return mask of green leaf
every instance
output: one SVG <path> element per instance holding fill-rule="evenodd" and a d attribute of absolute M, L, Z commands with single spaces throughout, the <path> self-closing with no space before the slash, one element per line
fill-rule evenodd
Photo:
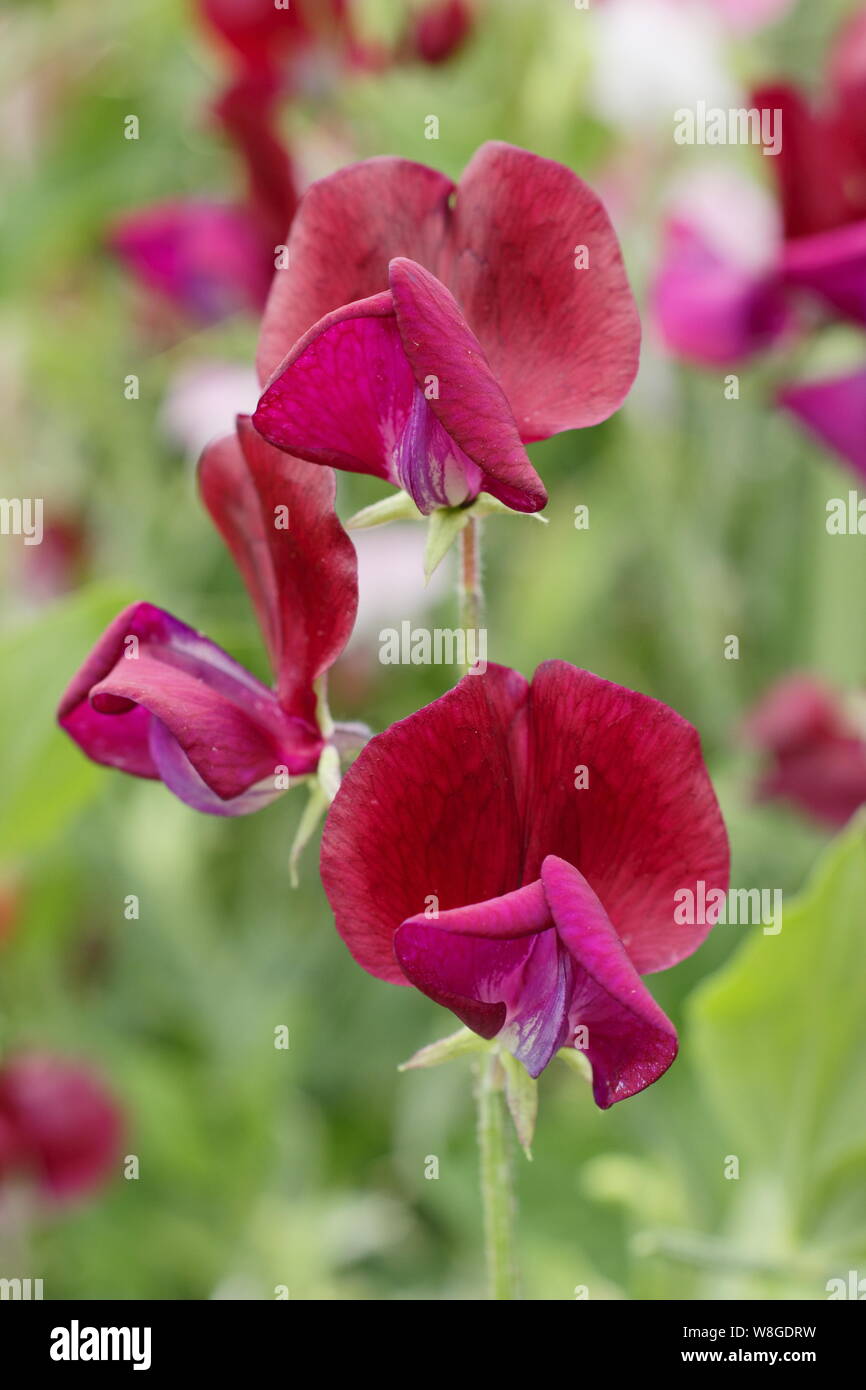
<path fill-rule="evenodd" d="M 100 587 L 86 590 L 51 606 L 26 623 L 0 635 L 0 668 L 5 674 L 0 691 L 0 728 L 4 733 L 4 771 L 0 787 L 0 851 L 4 858 L 18 857 L 44 844 L 61 831 L 111 774 L 89 760 L 56 724 L 56 710 L 62 692 L 106 626 L 129 601 L 129 595 Z"/>
<path fill-rule="evenodd" d="M 531 1146 L 534 1135 L 538 1108 L 538 1089 L 537 1080 L 531 1077 L 523 1064 L 510 1053 L 504 1050 L 500 1054 L 500 1062 L 504 1074 L 506 1102 L 520 1143 L 527 1158 L 532 1160 Z"/>
<path fill-rule="evenodd" d="M 346 523 L 346 528 L 350 530 L 367 529 L 399 520 L 424 520 L 424 514 L 420 512 L 410 495 L 403 491 L 399 491 L 381 500 L 362 509 L 353 515 Z"/>
<path fill-rule="evenodd" d="M 434 1067 L 450 1061 L 458 1057 L 488 1049 L 490 1044 L 479 1036 L 467 1028 L 462 1028 L 455 1033 L 422 1048 L 398 1068 L 401 1072 L 413 1069 Z"/>
<path fill-rule="evenodd" d="M 438 508 L 430 514 L 427 535 L 425 553 L 425 580 L 429 580 L 455 541 L 460 532 L 465 528 L 470 517 L 469 510 L 461 508 Z"/>
<path fill-rule="evenodd" d="M 866 899 L 866 816 L 860 815 L 829 848 L 806 891 L 784 911 L 780 934 L 764 935 L 759 927 L 726 967 L 703 986 L 692 1000 L 689 1050 L 698 1063 L 704 1087 L 718 1111 L 729 1153 L 739 1156 L 743 1175 L 756 1174 L 783 1190 L 800 1223 L 796 1236 L 843 1234 L 838 1215 L 840 1202 L 848 1213 L 848 1224 L 866 1221 L 866 1204 L 851 1192 L 851 1183 L 859 1181 L 866 1150 L 866 961 L 864 906 Z"/>

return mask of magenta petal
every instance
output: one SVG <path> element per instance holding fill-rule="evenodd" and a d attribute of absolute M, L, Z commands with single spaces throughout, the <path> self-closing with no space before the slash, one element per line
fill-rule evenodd
<path fill-rule="evenodd" d="M 328 816 L 322 842 L 322 880 L 340 932 L 355 959 L 372 974 L 395 983 L 406 983 L 393 955 L 393 936 L 399 925 L 434 903 L 440 912 L 503 895 L 520 883 L 522 820 L 513 756 L 509 746 L 512 725 L 526 698 L 527 684 L 519 674 L 491 664 L 484 675 L 466 676 L 454 690 L 378 735 L 348 770 Z"/>
<path fill-rule="evenodd" d="M 770 345 L 784 330 L 789 318 L 779 277 L 773 273 L 761 272 L 723 260 L 694 229 L 677 220 L 668 225 L 663 262 L 653 288 L 653 314 L 665 345 L 674 354 L 691 361 L 711 365 L 736 364 Z"/>
<path fill-rule="evenodd" d="M 779 394 L 779 403 L 794 415 L 821 443 L 835 451 L 841 458 L 851 465 L 862 478 L 866 479 L 866 368 L 837 378 L 786 386 Z"/>
<path fill-rule="evenodd" d="M 484 478 L 482 471 L 456 443 L 433 413 L 421 390 L 416 387 L 409 416 L 394 454 L 394 478 L 410 495 L 421 512 L 428 516 L 436 507 L 461 506 L 473 500 L 480 492 Z"/>
<path fill-rule="evenodd" d="M 297 344 L 263 393 L 253 419 L 256 430 L 274 446 L 310 461 L 395 481 L 393 455 L 408 421 L 416 386 L 401 343 L 390 293 L 385 292 L 372 298 L 342 307 L 315 325 Z"/>
<path fill-rule="evenodd" d="M 551 855 L 542 864 L 542 883 L 559 939 L 566 949 L 572 963 L 568 1011 L 569 1037 L 573 1044 L 579 1027 L 587 1030 L 585 1051 L 593 1068 L 593 1096 L 601 1109 L 634 1094 L 656 1081 L 674 1060 L 677 1050 L 676 1030 L 644 986 L 610 920 L 585 878 L 571 865 Z"/>
<path fill-rule="evenodd" d="M 527 512 L 539 510 L 547 503 L 547 494 L 525 451 L 508 402 L 491 371 L 480 343 L 468 326 L 453 296 L 435 276 L 410 259 L 395 258 L 388 269 L 400 335 L 416 381 L 445 432 L 484 473 L 484 489 L 515 509 Z"/>
<path fill-rule="evenodd" d="M 539 666 L 532 683 L 530 700 L 525 881 L 538 877 L 544 857 L 553 854 L 576 866 L 591 884 L 640 974 L 665 969 L 691 954 L 706 936 L 713 923 L 684 926 L 674 920 L 678 890 L 697 891 L 697 883 L 727 891 L 729 860 L 726 829 L 701 754 L 699 738 L 695 729 L 666 705 L 557 660 Z"/>
<path fill-rule="evenodd" d="M 314 727 L 286 716 L 272 693 L 210 641 L 161 610 L 142 602 L 124 611 L 113 622 L 63 696 L 58 715 L 60 724 L 93 760 L 144 777 L 160 776 L 150 741 L 152 715 L 161 721 L 209 788 L 223 801 L 238 796 L 285 766 L 291 774 L 313 770 L 322 742 Z"/>
<path fill-rule="evenodd" d="M 572 970 L 568 955 L 559 949 L 543 887 L 539 881 L 507 895 L 441 914 L 438 921 L 428 921 L 422 913 L 402 924 L 395 935 L 394 948 L 397 960 L 410 982 L 486 1038 L 501 1032 L 502 1041 L 534 1077 L 540 1074 L 567 1035 Z"/>
<path fill-rule="evenodd" d="M 853 224 L 788 242 L 785 247 L 783 269 L 787 282 L 809 289 L 819 295 L 841 314 L 861 324 L 866 324 L 866 221 Z"/>
<path fill-rule="evenodd" d="M 357 610 L 357 564 L 353 545 L 334 511 L 336 485 L 333 473 L 288 455 L 268 445 L 253 428 L 248 416 L 238 419 L 237 433 L 207 446 L 199 464 L 199 482 L 203 498 L 239 569 L 254 604 L 278 680 L 278 698 L 286 711 L 312 722 L 315 715 L 314 680 L 330 668 L 349 639 Z"/>
<path fill-rule="evenodd" d="M 273 772 L 261 782 L 234 796 L 224 799 L 211 789 L 199 774 L 179 744 L 162 721 L 152 717 L 150 723 L 149 746 L 159 777 L 167 789 L 187 805 L 201 813 L 230 817 L 250 814 L 262 809 L 283 794 L 284 785 L 277 786 Z"/>
<path fill-rule="evenodd" d="M 454 211 L 450 264 L 442 272 L 484 350 L 494 377 L 504 391 L 524 443 L 542 439 L 563 430 L 595 424 L 611 415 L 622 402 L 636 376 L 641 328 L 615 234 L 600 200 L 573 172 L 559 164 L 501 142 L 490 142 L 477 151 L 460 180 Z M 578 247 L 588 248 L 588 268 L 575 267 Z"/>
<path fill-rule="evenodd" d="M 211 322 L 241 310 L 258 310 L 265 301 L 272 267 L 272 253 L 263 254 L 260 230 L 247 212 L 239 208 L 214 202 L 173 201 L 129 214 L 116 226 L 110 244 L 144 286 L 161 294 L 180 310 L 200 322 Z"/>
<path fill-rule="evenodd" d="M 378 294 L 388 286 L 388 263 L 396 256 L 409 256 L 426 265 L 437 266 L 449 221 L 448 200 L 455 187 L 443 174 L 402 158 L 380 157 L 350 166 L 313 184 L 305 193 L 293 223 L 289 244 L 289 266 L 275 274 L 261 329 L 257 360 L 261 381 L 266 382 L 301 337 L 323 317 L 345 305 Z"/>

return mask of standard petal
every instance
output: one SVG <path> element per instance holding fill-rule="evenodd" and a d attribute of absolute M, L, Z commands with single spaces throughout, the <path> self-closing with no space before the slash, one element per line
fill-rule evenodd
<path fill-rule="evenodd" d="M 542 883 L 559 939 L 566 949 L 572 964 L 568 1013 L 571 1044 L 581 1044 L 592 1066 L 594 1099 L 602 1109 L 635 1094 L 656 1081 L 672 1063 L 677 1053 L 677 1031 L 644 986 L 598 897 L 577 868 L 551 855 L 542 864 Z"/>
<path fill-rule="evenodd" d="M 65 693 L 58 714 L 60 724 L 93 760 L 146 778 L 160 775 L 150 742 L 152 715 L 162 722 L 207 786 L 222 800 L 233 799 L 285 766 L 291 774 L 312 771 L 322 743 L 316 729 L 284 713 L 273 694 L 213 643 L 161 610 L 143 602 L 123 611 L 111 625 Z"/>
<path fill-rule="evenodd" d="M 289 244 L 289 265 L 275 274 L 261 329 L 257 359 L 260 378 L 264 384 L 302 336 L 323 317 L 342 306 L 381 293 L 388 285 L 388 263 L 396 256 L 408 256 L 435 269 L 440 260 L 449 222 L 449 199 L 454 190 L 453 182 L 436 171 L 403 158 L 381 157 L 355 164 L 313 184 L 305 193 L 293 223 Z"/>
<path fill-rule="evenodd" d="M 531 512 L 546 506 L 547 494 L 525 451 L 509 403 L 491 371 L 480 343 L 471 331 L 451 293 L 435 276 L 412 260 L 395 257 L 388 270 L 401 339 L 418 388 L 448 435 L 484 473 L 483 488 L 516 510 Z"/>
<path fill-rule="evenodd" d="M 526 698 L 528 685 L 517 673 L 491 664 L 484 675 L 466 676 L 453 691 L 372 739 L 347 773 L 328 816 L 323 837 L 321 863 L 323 882 L 339 931 L 356 960 L 371 973 L 398 984 L 407 982 L 393 954 L 393 936 L 400 924 L 428 908 L 443 911 L 501 896 L 520 883 L 522 824 L 514 756 L 509 747 L 512 725 Z"/>
<path fill-rule="evenodd" d="M 678 925 L 674 918 L 678 890 L 697 892 L 697 882 L 727 891 L 729 863 L 727 835 L 694 728 L 667 706 L 560 661 L 543 663 L 534 674 L 529 703 L 529 781 L 526 798 L 527 848 L 522 880 L 529 883 L 539 876 L 543 859 L 551 853 L 576 866 L 593 887 L 639 974 L 664 969 L 693 953 L 713 924 Z"/>
<path fill-rule="evenodd" d="M 506 144 L 491 141 L 477 152 L 461 178 L 455 202 L 449 264 L 442 274 L 458 300 L 509 403 L 524 442 L 542 439 L 566 429 L 593 425 L 613 414 L 625 397 L 637 372 L 641 324 L 624 268 L 617 238 L 599 198 L 573 173 L 561 165 Z M 587 249 L 587 268 L 579 268 L 582 247 Z"/>
<path fill-rule="evenodd" d="M 253 420 L 256 429 L 271 445 L 310 461 L 396 481 L 393 463 L 395 450 L 408 421 L 415 391 L 414 379 L 401 342 L 389 291 L 347 306 L 325 317 L 303 336 L 262 395 Z"/>
<path fill-rule="evenodd" d="M 797 418 L 821 443 L 834 451 L 866 480 L 866 368 L 840 377 L 786 386 L 780 392 L 778 398 L 780 404 Z"/>
<path fill-rule="evenodd" d="M 278 680 L 278 698 L 286 711 L 312 722 L 316 713 L 313 681 L 334 663 L 351 635 L 357 610 L 357 566 L 354 548 L 334 510 L 336 487 L 334 474 L 273 448 L 257 433 L 248 417 L 239 417 L 236 433 L 206 447 L 198 468 L 201 494 L 241 573 L 256 610 Z"/>

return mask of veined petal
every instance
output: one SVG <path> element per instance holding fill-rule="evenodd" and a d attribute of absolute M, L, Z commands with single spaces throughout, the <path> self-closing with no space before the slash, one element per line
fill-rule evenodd
<path fill-rule="evenodd" d="M 495 378 L 504 391 L 524 443 L 542 439 L 564 430 L 595 424 L 613 414 L 629 391 L 638 367 L 640 324 L 615 233 L 600 200 L 572 171 L 559 164 L 499 141 L 482 145 L 461 177 L 455 202 L 447 265 L 442 272 L 483 348 Z"/>
<path fill-rule="evenodd" d="M 727 891 L 729 859 L 726 831 L 694 728 L 666 705 L 559 661 L 543 662 L 533 677 L 529 705 L 529 783 L 526 798 L 527 848 L 522 880 L 529 883 L 539 876 L 544 857 L 553 854 L 576 866 L 593 887 L 639 974 L 664 969 L 693 953 L 712 927 L 712 922 L 683 925 L 674 920 L 679 890 L 697 891 L 696 882 Z"/>
<path fill-rule="evenodd" d="M 411 411 L 415 386 L 398 331 L 391 294 L 386 291 L 371 298 L 344 306 L 318 322 L 296 345 L 264 391 L 253 419 L 256 430 L 272 445 L 310 461 L 395 481 L 393 458 Z"/>
<path fill-rule="evenodd" d="M 370 742 L 346 774 L 328 816 L 322 842 L 322 880 L 340 932 L 353 956 L 368 972 L 395 983 L 407 983 L 393 953 L 393 935 L 401 923 L 434 905 L 440 912 L 501 896 L 519 885 L 522 832 L 517 776 L 509 746 L 513 721 L 526 700 L 527 684 L 518 673 L 490 664 L 484 675 L 466 676 L 453 691 L 391 727 Z"/>
<path fill-rule="evenodd" d="M 199 481 L 203 499 L 239 568 L 258 615 L 278 681 L 278 697 L 285 711 L 313 723 L 315 715 L 314 680 L 330 668 L 349 639 L 357 611 L 357 564 L 354 548 L 334 510 L 336 484 L 332 470 L 316 467 L 270 446 L 255 430 L 249 417 L 238 417 L 237 432 L 206 447 L 199 465 Z"/>
<path fill-rule="evenodd" d="M 323 317 L 345 305 L 379 294 L 388 286 L 388 264 L 395 256 L 408 256 L 435 269 L 440 258 L 449 222 L 448 201 L 455 188 L 450 179 L 426 166 L 401 158 L 379 157 L 349 166 L 311 185 L 302 198 L 289 238 L 289 266 L 275 273 L 260 335 L 257 362 L 261 381 L 266 383 L 300 338 Z"/>

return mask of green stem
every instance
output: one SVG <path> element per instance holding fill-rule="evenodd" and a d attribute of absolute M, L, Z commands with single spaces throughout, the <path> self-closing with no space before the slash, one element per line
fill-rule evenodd
<path fill-rule="evenodd" d="M 478 1134 L 486 1258 L 490 1299 L 498 1302 L 518 1299 L 518 1288 L 514 1230 L 515 1205 L 511 1156 L 509 1146 L 503 1089 L 503 1075 L 496 1050 L 492 1049 L 479 1063 L 477 1091 L 478 1111 Z"/>
<path fill-rule="evenodd" d="M 460 560 L 458 586 L 459 623 L 464 632 L 480 629 L 483 621 L 483 595 L 481 571 L 480 534 L 481 523 L 480 518 L 470 517 L 460 534 Z"/>

